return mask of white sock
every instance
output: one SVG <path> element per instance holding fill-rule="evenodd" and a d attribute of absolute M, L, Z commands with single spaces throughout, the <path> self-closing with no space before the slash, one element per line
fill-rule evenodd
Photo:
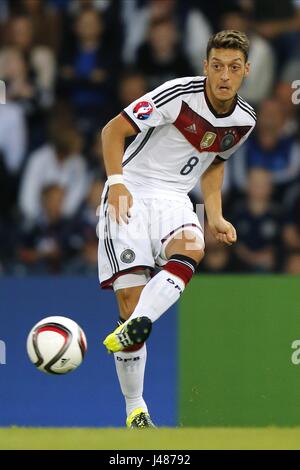
<path fill-rule="evenodd" d="M 143 398 L 143 392 L 144 376 L 147 354 L 146 345 L 144 344 L 142 348 L 137 351 L 131 352 L 118 352 L 114 354 L 117 373 L 122 392 L 125 398 L 127 417 L 135 408 L 141 408 L 146 412 L 148 411 L 147 406 Z"/>
<path fill-rule="evenodd" d="M 185 287 L 184 281 L 177 276 L 165 270 L 162 270 L 151 279 L 143 289 L 137 305 L 129 320 L 142 316 L 146 316 L 151 319 L 152 322 L 156 321 L 162 314 L 178 300 Z"/>

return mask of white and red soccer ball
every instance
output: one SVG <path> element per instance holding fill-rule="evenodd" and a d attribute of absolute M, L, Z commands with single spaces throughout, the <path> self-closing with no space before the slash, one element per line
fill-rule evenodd
<path fill-rule="evenodd" d="M 144 101 L 140 101 L 142 102 L 137 103 L 134 108 L 133 111 L 134 116 L 138 119 L 141 120 L 145 120 L 149 118 L 153 111 L 153 107 L 150 102 Z"/>
<path fill-rule="evenodd" d="M 86 337 L 80 326 L 74 321 L 68 318 L 60 316 L 52 316 L 43 319 L 34 326 L 30 332 L 27 339 L 27 352 L 32 363 L 40 370 L 46 373 L 53 374 L 65 374 L 77 368 L 82 363 L 87 347 Z"/>

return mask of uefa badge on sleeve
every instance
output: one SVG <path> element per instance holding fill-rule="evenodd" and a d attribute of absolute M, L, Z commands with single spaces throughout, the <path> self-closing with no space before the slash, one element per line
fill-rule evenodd
<path fill-rule="evenodd" d="M 136 118 L 140 120 L 144 120 L 148 119 L 151 115 L 153 111 L 153 107 L 150 102 L 144 101 L 142 101 L 138 103 L 134 106 L 133 113 L 135 117 Z"/>

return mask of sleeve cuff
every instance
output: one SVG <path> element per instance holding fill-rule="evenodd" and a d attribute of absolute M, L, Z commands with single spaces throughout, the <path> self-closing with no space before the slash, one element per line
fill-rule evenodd
<path fill-rule="evenodd" d="M 140 133 L 141 131 L 141 130 L 129 115 L 127 114 L 125 110 L 124 109 L 121 113 L 121 114 L 132 126 L 137 133 Z"/>
<path fill-rule="evenodd" d="M 220 157 L 222 156 L 217 155 L 215 158 L 215 160 L 217 160 L 223 162 L 227 161 L 227 159 Z"/>

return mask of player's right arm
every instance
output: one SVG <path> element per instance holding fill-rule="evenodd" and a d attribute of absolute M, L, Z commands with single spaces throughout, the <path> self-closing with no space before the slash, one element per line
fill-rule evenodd
<path fill-rule="evenodd" d="M 137 134 L 137 132 L 129 122 L 120 114 L 111 120 L 103 129 L 101 134 L 103 150 L 103 155 L 106 172 L 108 177 L 114 175 L 122 175 L 122 162 L 124 151 L 125 138 Z M 133 201 L 132 196 L 124 184 L 118 183 L 110 186 L 108 196 L 108 208 L 110 216 L 119 223 L 122 220 L 128 224 L 129 211 Z"/>

